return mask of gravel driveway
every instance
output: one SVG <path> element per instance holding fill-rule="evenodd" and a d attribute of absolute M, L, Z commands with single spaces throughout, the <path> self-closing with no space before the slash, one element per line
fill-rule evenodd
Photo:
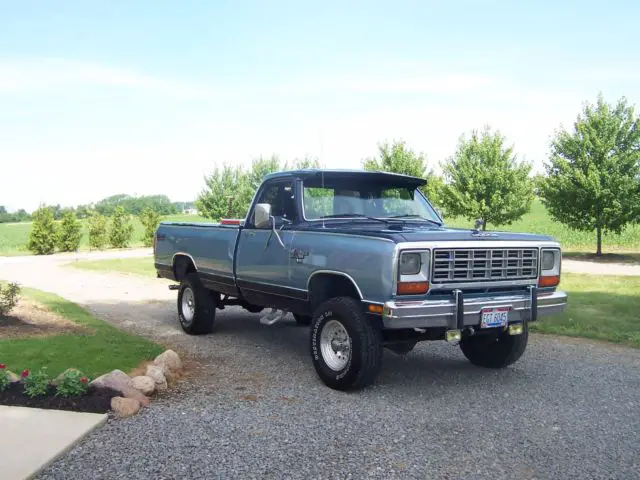
<path fill-rule="evenodd" d="M 198 360 L 195 376 L 133 418 L 111 421 L 40 475 L 39 479 L 226 478 L 443 478 L 486 479 L 571 478 L 640 478 L 640 351 L 576 340 L 534 336 L 522 360 L 507 370 L 492 371 L 471 367 L 456 347 L 439 342 L 423 343 L 404 358 L 385 351 L 384 366 L 376 386 L 360 392 L 344 393 L 329 390 L 316 378 L 307 349 L 308 329 L 295 326 L 293 319 L 269 327 L 259 324 L 258 317 L 233 306 L 218 313 L 216 332 L 202 337 L 189 337 L 180 331 L 175 314 L 175 291 L 167 290 L 167 282 L 124 275 L 92 273 L 60 266 L 60 256 L 44 258 L 0 259 L 0 277 L 54 292 L 84 305 L 111 323 L 152 337 Z"/>

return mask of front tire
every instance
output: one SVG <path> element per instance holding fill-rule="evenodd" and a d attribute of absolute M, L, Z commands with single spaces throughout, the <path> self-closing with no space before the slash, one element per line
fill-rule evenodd
<path fill-rule="evenodd" d="M 215 320 L 216 306 L 216 295 L 212 295 L 202 284 L 196 273 L 189 273 L 182 281 L 178 292 L 177 301 L 178 316 L 182 330 L 189 334 L 194 335 L 210 333 L 213 329 Z"/>
<path fill-rule="evenodd" d="M 350 297 L 338 297 L 326 301 L 319 306 L 313 314 L 310 338 L 310 348 L 314 367 L 321 380 L 330 388 L 344 391 L 364 388 L 374 382 L 380 370 L 382 360 L 381 331 L 367 319 L 360 302 Z"/>
<path fill-rule="evenodd" d="M 516 362 L 523 354 L 526 348 L 528 341 L 528 325 L 525 321 L 523 328 L 523 333 L 519 335 L 509 335 L 506 331 L 495 334 L 484 334 L 463 338 L 460 342 L 460 348 L 467 359 L 474 365 L 487 368 L 492 368 L 496 369 L 506 367 Z"/>

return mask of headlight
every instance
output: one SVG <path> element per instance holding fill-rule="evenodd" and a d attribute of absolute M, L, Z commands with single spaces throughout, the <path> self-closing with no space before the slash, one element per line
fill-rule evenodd
<path fill-rule="evenodd" d="M 399 271 L 401 275 L 414 275 L 419 273 L 421 269 L 421 257 L 420 253 L 403 253 L 400 258 Z"/>
<path fill-rule="evenodd" d="M 555 252 L 551 251 L 543 251 L 542 254 L 541 269 L 544 271 L 550 270 L 554 268 L 555 264 Z"/>

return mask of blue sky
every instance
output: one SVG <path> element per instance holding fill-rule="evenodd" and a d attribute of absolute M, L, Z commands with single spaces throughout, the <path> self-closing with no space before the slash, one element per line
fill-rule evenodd
<path fill-rule="evenodd" d="M 316 155 L 328 167 L 358 168 L 363 158 L 376 154 L 378 141 L 404 139 L 409 147 L 426 154 L 432 169 L 454 152 L 459 136 L 487 123 L 503 132 L 520 157 L 532 161 L 539 171 L 547 154 L 550 134 L 561 125 L 570 126 L 586 100 L 594 102 L 600 90 L 611 103 L 624 94 L 634 104 L 640 99 L 640 51 L 636 36 L 640 7 L 636 2 L 582 2 L 434 1 L 354 1 L 348 2 L 218 1 L 0 2 L 0 205 L 31 210 L 42 202 L 69 205 L 94 201 L 115 193 L 145 194 L 165 193 L 175 200 L 193 199 L 203 186 L 203 175 L 222 162 L 246 164 L 259 155 L 279 154 L 283 159 Z"/>

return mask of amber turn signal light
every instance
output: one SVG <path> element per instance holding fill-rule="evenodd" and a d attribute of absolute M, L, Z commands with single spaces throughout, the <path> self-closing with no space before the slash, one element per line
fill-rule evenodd
<path fill-rule="evenodd" d="M 549 276 L 544 276 L 540 277 L 539 282 L 539 287 L 553 287 L 557 286 L 560 282 L 560 276 L 558 275 L 553 275 Z"/>
<path fill-rule="evenodd" d="M 397 295 L 408 295 L 423 294 L 427 292 L 429 288 L 429 282 L 399 282 L 397 286 Z"/>
<path fill-rule="evenodd" d="M 373 304 L 369 304 L 368 307 L 368 311 L 372 313 L 376 313 L 379 314 L 383 313 L 383 306 L 381 305 Z"/>

